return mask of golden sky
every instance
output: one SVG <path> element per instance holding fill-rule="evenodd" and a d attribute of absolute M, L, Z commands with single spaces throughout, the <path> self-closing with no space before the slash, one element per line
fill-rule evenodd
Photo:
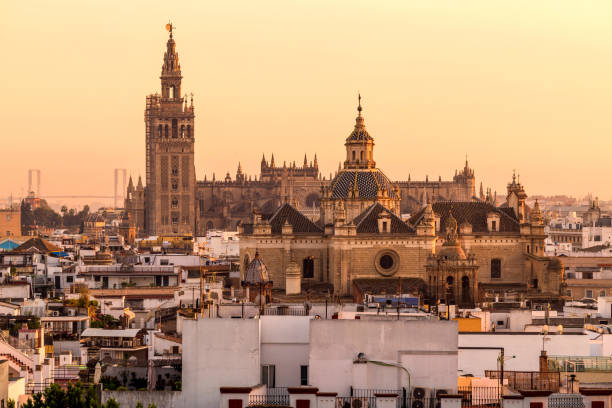
<path fill-rule="evenodd" d="M 612 146 L 612 1 L 540 0 L 431 0 L 362 1 L 348 0 L 98 1 L 0 1 L 0 37 L 2 45 L 0 115 L 2 125 L 1 196 L 18 195 L 27 188 L 27 168 L 42 169 L 43 194 L 112 194 L 113 167 L 125 168 L 136 177 L 144 172 L 144 96 L 159 90 L 159 77 L 167 34 L 163 27 L 170 18 L 176 27 L 175 37 L 183 72 L 183 90 L 195 93 L 196 119 L 196 178 L 234 174 L 239 160 L 247 174 L 257 174 L 262 154 L 274 152 L 276 162 L 310 159 L 316 151 L 323 174 L 328 176 L 344 158 L 344 140 L 354 125 L 357 90 L 362 91 L 366 124 L 376 142 L 375 161 L 393 179 L 451 178 L 455 168 L 462 167 L 466 152 L 479 181 L 502 194 L 514 168 L 519 171 L 528 194 L 595 194 L 610 200 L 609 181 Z"/>

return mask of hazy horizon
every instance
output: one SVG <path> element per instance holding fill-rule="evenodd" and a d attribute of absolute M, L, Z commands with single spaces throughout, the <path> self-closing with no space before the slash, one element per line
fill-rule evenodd
<path fill-rule="evenodd" d="M 0 166 L 5 175 L 0 190 L 3 203 L 9 195 L 20 196 L 27 188 L 27 168 L 42 169 L 42 195 L 113 195 L 113 168 L 126 168 L 135 179 L 144 174 L 144 104 L 146 95 L 159 91 L 159 76 L 167 35 L 163 25 L 172 20 L 183 74 L 183 91 L 194 94 L 197 180 L 235 174 L 239 160 L 246 175 L 258 175 L 262 152 L 268 160 L 273 151 L 277 164 L 310 161 L 317 152 L 320 169 L 327 178 L 344 158 L 344 140 L 353 128 L 358 89 L 363 97 L 365 124 L 376 142 L 374 160 L 392 180 L 450 179 L 468 156 L 477 180 L 502 195 L 514 169 L 518 170 L 528 195 L 570 195 L 578 198 L 590 193 L 608 201 L 612 195 L 604 186 L 612 166 L 607 153 L 611 150 L 612 119 L 608 101 L 612 85 L 612 2 L 538 1 L 493 2 L 489 0 L 424 2 L 286 1 L 183 2 L 137 1 L 75 2 L 3 2 L 0 11 L 7 18 L 0 29 L 5 57 L 0 72 L 6 83 L 0 104 L 6 155 Z"/>

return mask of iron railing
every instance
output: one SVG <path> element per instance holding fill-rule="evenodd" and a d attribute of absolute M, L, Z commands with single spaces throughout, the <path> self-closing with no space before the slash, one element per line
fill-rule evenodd
<path fill-rule="evenodd" d="M 347 397 L 336 397 L 336 404 L 335 408 L 376 408 L 376 397 L 365 397 L 349 396 Z"/>
<path fill-rule="evenodd" d="M 361 401 L 362 406 L 375 407 L 376 394 L 393 394 L 397 395 L 396 408 L 441 408 L 441 396 L 452 392 L 451 390 L 441 389 L 421 389 L 423 392 L 415 392 L 417 386 L 411 390 L 404 387 L 399 389 L 363 389 L 350 387 L 350 396 L 337 398 L 336 408 L 356 408 L 352 405 L 346 405 L 353 403 L 358 405 L 361 403 L 353 401 Z M 501 408 L 501 390 L 498 386 L 474 387 L 469 387 L 459 387 L 457 393 L 462 396 L 461 401 L 462 408 Z"/>
<path fill-rule="evenodd" d="M 251 407 L 271 407 L 280 406 L 285 407 L 289 406 L 290 401 L 289 394 L 266 394 L 262 395 L 249 395 L 248 406 Z"/>
<path fill-rule="evenodd" d="M 546 371 L 548 372 L 522 371 L 504 371 L 503 374 L 504 383 L 507 379 L 507 386 L 512 389 L 517 390 L 533 390 L 558 392 L 561 384 L 560 372 Z M 485 376 L 492 379 L 500 379 L 502 375 L 502 371 L 492 370 L 485 370 Z"/>
<path fill-rule="evenodd" d="M 269 315 L 278 316 L 282 315 L 295 316 L 308 316 L 309 312 L 303 307 L 299 308 L 294 308 L 279 306 L 281 307 L 267 307 L 263 308 L 263 315 Z"/>
<path fill-rule="evenodd" d="M 612 371 L 612 356 L 548 356 L 548 371 L 573 372 L 608 372 Z"/>

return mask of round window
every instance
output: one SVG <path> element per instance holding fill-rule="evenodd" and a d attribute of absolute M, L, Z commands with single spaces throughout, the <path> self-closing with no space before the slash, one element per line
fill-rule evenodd
<path fill-rule="evenodd" d="M 376 256 L 374 261 L 374 265 L 377 272 L 381 275 L 389 277 L 393 275 L 397 272 L 399 268 L 400 260 L 399 255 L 395 251 L 391 250 L 381 250 Z"/>
<path fill-rule="evenodd" d="M 393 257 L 390 255 L 386 254 L 381 257 L 379 262 L 380 266 L 384 269 L 389 269 L 393 267 L 394 263 Z"/>

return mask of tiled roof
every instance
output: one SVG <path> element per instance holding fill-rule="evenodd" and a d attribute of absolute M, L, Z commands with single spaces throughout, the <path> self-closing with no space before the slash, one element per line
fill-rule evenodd
<path fill-rule="evenodd" d="M 310 233 L 319 234 L 323 232 L 322 229 L 295 208 L 288 204 L 283 204 L 269 220 L 273 234 L 280 234 L 282 231 L 282 227 L 287 221 L 293 228 L 293 233 Z"/>
<path fill-rule="evenodd" d="M 357 233 L 370 234 L 379 232 L 378 225 L 378 218 L 381 213 L 387 213 L 390 219 L 390 234 L 414 234 L 416 230 L 404 222 L 392 212 L 379 203 L 375 203 L 369 207 L 362 213 L 355 218 L 352 222 L 356 225 Z"/>
<path fill-rule="evenodd" d="M 15 252 L 29 252 L 36 251 L 42 253 L 54 252 L 63 250 L 59 247 L 41 238 L 31 238 L 16 248 L 15 247 Z"/>
<path fill-rule="evenodd" d="M 349 141 L 362 141 L 373 140 L 369 133 L 365 128 L 366 127 L 356 127 L 350 134 L 347 138 L 346 140 Z"/>
<path fill-rule="evenodd" d="M 455 202 L 448 201 L 431 204 L 435 214 L 440 217 L 440 225 L 445 227 L 447 218 L 451 210 L 454 217 L 460 225 L 466 222 L 472 225 L 472 229 L 473 233 L 488 233 L 487 216 L 490 212 L 498 214 L 500 218 L 499 232 L 520 232 L 520 224 L 511 208 L 498 208 L 488 203 L 482 202 Z M 423 208 L 410 219 L 411 225 L 417 225 L 423 218 Z"/>
<path fill-rule="evenodd" d="M 347 198 L 352 197 L 352 193 L 355 188 L 358 192 L 359 198 L 372 199 L 377 198 L 379 190 L 387 190 L 389 197 L 394 198 L 398 198 L 394 186 L 388 178 L 379 170 L 375 168 L 373 169 L 361 169 L 351 170 L 345 169 L 340 171 L 336 177 L 331 181 L 331 196 L 334 198 Z"/>

